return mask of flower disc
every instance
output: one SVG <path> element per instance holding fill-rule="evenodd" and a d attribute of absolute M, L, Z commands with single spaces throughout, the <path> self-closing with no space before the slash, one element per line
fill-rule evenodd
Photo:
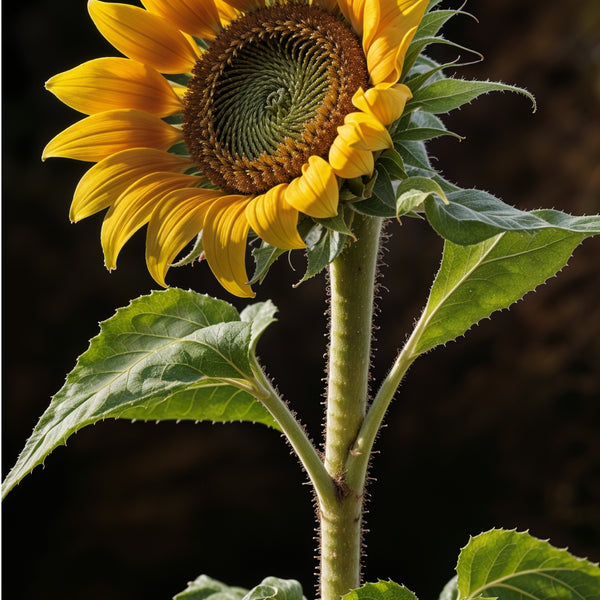
<path fill-rule="evenodd" d="M 311 6 L 291 4 L 268 7 L 239 18 L 223 31 L 196 63 L 186 96 L 183 117 L 183 134 L 192 157 L 202 172 L 216 185 L 228 191 L 249 194 L 266 192 L 279 183 L 288 183 L 300 175 L 310 156 L 326 156 L 346 115 L 354 110 L 352 97 L 359 87 L 366 87 L 368 79 L 366 61 L 359 41 L 353 32 L 338 19 L 320 9 Z"/>

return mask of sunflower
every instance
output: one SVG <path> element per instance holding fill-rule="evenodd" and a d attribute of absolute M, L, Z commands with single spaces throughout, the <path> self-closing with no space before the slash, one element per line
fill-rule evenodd
<path fill-rule="evenodd" d="M 51 139 L 41 157 L 64 157 L 95 163 L 83 176 L 75 191 L 69 217 L 74 222 L 108 208 L 102 225 L 101 240 L 107 269 L 115 268 L 120 250 L 134 233 L 147 224 L 146 263 L 153 278 L 164 287 L 167 270 L 193 239 L 201 235 L 203 255 L 218 280 L 230 292 L 241 297 L 253 297 L 245 266 L 245 252 L 250 231 L 282 251 L 306 247 L 297 227 L 302 214 L 317 220 L 337 216 L 343 180 L 373 175 L 374 154 L 393 145 L 388 129 L 402 114 L 411 90 L 399 83 L 406 51 L 429 2 L 421 0 L 142 0 L 143 7 L 89 0 L 88 11 L 99 32 L 125 57 L 99 57 L 51 78 L 45 86 L 63 102 L 86 116 Z"/>

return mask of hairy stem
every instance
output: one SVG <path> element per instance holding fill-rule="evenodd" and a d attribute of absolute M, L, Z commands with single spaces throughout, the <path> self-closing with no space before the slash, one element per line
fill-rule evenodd
<path fill-rule="evenodd" d="M 253 372 L 255 378 L 251 385 L 246 389 L 265 406 L 277 422 L 291 445 L 307 473 L 317 496 L 322 502 L 327 503 L 335 499 L 336 492 L 334 483 L 325 468 L 317 451 L 299 422 L 273 387 L 263 372 L 254 356 Z M 238 382 L 237 384 L 242 390 L 247 388 Z"/>
<path fill-rule="evenodd" d="M 330 307 L 331 313 L 325 453 L 325 468 L 337 487 L 337 495 L 333 501 L 320 498 L 321 556 L 321 600 L 338 600 L 344 594 L 360 585 L 361 541 L 362 517 L 365 479 L 347 482 L 347 467 L 350 454 L 365 417 L 367 403 L 375 280 L 381 228 L 381 219 L 360 216 L 354 220 L 354 232 L 357 239 L 330 265 Z"/>

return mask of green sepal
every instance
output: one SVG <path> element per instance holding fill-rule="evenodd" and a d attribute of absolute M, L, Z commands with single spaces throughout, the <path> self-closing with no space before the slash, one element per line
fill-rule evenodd
<path fill-rule="evenodd" d="M 406 172 L 408 176 L 421 176 L 430 177 L 437 171 L 432 167 L 424 142 L 422 141 L 403 141 L 394 141 L 394 148 L 400 155 L 404 163 Z"/>
<path fill-rule="evenodd" d="M 390 580 L 386 581 L 379 580 L 377 583 L 367 583 L 361 587 L 354 590 L 342 596 L 342 600 L 418 600 L 416 595 L 409 590 L 404 586 L 396 583 Z"/>
<path fill-rule="evenodd" d="M 349 236 L 334 230 L 326 228 L 316 222 L 305 238 L 307 246 L 307 268 L 303 277 L 296 285 L 300 284 L 318 274 L 339 256 L 343 250 L 349 238 Z"/>
<path fill-rule="evenodd" d="M 376 166 L 381 165 L 385 168 L 390 177 L 393 181 L 407 178 L 408 176 L 405 170 L 403 158 L 393 147 L 384 151 L 377 160 Z"/>
<path fill-rule="evenodd" d="M 463 13 L 459 10 L 443 10 L 431 11 L 431 6 L 430 6 L 420 23 L 413 39 L 419 40 L 437 35 L 439 32 L 449 19 L 458 14 L 466 14 L 468 13 Z"/>
<path fill-rule="evenodd" d="M 439 36 L 425 37 L 427 38 L 414 39 L 408 49 L 403 67 L 403 73 L 400 81 L 405 82 L 406 78 L 412 71 L 414 65 L 418 57 L 427 46 L 434 44 L 447 45 L 462 51 L 475 55 L 482 61 L 483 57 L 480 53 Z"/>
<path fill-rule="evenodd" d="M 74 433 L 86 426 L 108 418 L 150 421 L 183 420 L 222 422 L 231 421 L 246 421 L 257 422 L 279 429 L 269 412 L 247 392 L 242 389 L 253 377 L 251 359 L 259 336 L 273 319 L 274 306 L 266 304 L 245 312 L 243 321 L 235 308 L 226 302 L 188 291 L 172 288 L 135 299 L 129 306 L 119 309 L 115 315 L 101 324 L 100 334 L 91 341 L 88 350 L 80 356 L 76 366 L 39 421 L 3 486 L 4 495 Z"/>
<path fill-rule="evenodd" d="M 480 81 L 471 81 L 459 79 L 448 78 L 435 81 L 415 91 L 412 99 L 407 102 L 405 111 L 410 112 L 418 109 L 435 114 L 446 113 L 463 105 L 470 102 L 478 96 L 494 91 L 509 91 L 525 95 L 532 103 L 534 113 L 537 107 L 535 99 L 531 93 L 520 87 L 503 84 L 498 82 Z"/>
<path fill-rule="evenodd" d="M 393 142 L 410 141 L 422 141 L 436 138 L 442 136 L 451 136 L 461 140 L 465 138 L 451 131 L 447 130 L 440 118 L 433 114 L 420 111 L 416 111 L 405 128 L 397 128 L 393 136 Z"/>
<path fill-rule="evenodd" d="M 464 63 L 458 63 L 458 59 L 442 64 L 437 63 L 428 57 L 421 55 L 413 66 L 404 83 L 410 88 L 413 93 L 431 80 L 435 81 L 440 80 L 445 78 L 443 70 L 450 67 L 456 68 L 472 64 L 472 62 Z"/>
<path fill-rule="evenodd" d="M 262 241 L 260 246 L 252 250 L 252 255 L 255 265 L 255 269 L 252 277 L 248 283 L 251 284 L 258 283 L 262 283 L 267 275 L 271 267 L 281 255 L 285 253 L 286 251 Z"/>
<path fill-rule="evenodd" d="M 370 216 L 387 218 L 395 216 L 396 197 L 392 181 L 384 163 L 378 161 L 374 175 L 375 181 L 372 196 L 366 200 L 352 204 L 352 208 L 359 213 L 365 215 Z"/>
<path fill-rule="evenodd" d="M 182 592 L 173 597 L 173 600 L 242 600 L 248 592 L 245 588 L 231 587 L 221 582 L 204 575 L 201 575 L 193 581 L 189 583 L 187 588 Z"/>
<path fill-rule="evenodd" d="M 564 549 L 557 549 L 546 541 L 537 539 L 526 532 L 499 530 L 494 529 L 472 538 L 461 552 L 456 569 L 459 600 L 521 600 L 525 598 L 532 600 L 600 600 L 600 569 L 598 565 L 574 556 Z"/>
<path fill-rule="evenodd" d="M 340 204 L 338 213 L 336 216 L 322 219 L 314 219 L 315 222 L 332 231 L 346 235 L 354 238 L 354 235 L 350 227 L 353 213 L 349 210 L 346 217 L 345 205 Z M 346 222 L 348 218 L 349 222 Z"/>
<path fill-rule="evenodd" d="M 438 196 L 443 202 L 448 203 L 446 195 L 438 182 L 430 178 L 420 177 L 412 177 L 400 182 L 396 191 L 397 198 L 396 201 L 396 216 L 399 217 L 420 209 L 427 199 L 433 195 Z"/>
<path fill-rule="evenodd" d="M 196 238 L 193 246 L 189 253 L 178 261 L 171 264 L 172 267 L 177 267 L 189 265 L 197 260 L 201 259 L 203 252 L 203 247 L 202 230 Z"/>

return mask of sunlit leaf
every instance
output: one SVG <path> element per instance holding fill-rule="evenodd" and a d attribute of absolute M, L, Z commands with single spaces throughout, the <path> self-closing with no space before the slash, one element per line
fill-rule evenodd
<path fill-rule="evenodd" d="M 100 334 L 91 341 L 89 349 L 81 356 L 62 389 L 58 392 L 41 418 L 3 486 L 4 495 L 57 447 L 65 444 L 69 436 L 86 426 L 107 418 L 138 420 L 251 421 L 277 427 L 267 410 L 249 394 L 234 385 L 252 377 L 250 355 L 262 331 L 273 320 L 274 308 L 270 303 L 245 313 L 242 321 L 236 309 L 226 302 L 188 291 L 171 288 L 135 300 L 102 324 Z"/>
<path fill-rule="evenodd" d="M 495 311 L 506 308 L 551 277 L 565 266 L 575 248 L 588 234 L 549 227 L 529 233 L 506 232 L 474 245 L 462 246 L 446 241 L 441 266 L 431 291 L 427 305 L 419 324 L 419 336 L 415 349 L 416 355 L 463 335 L 469 328 Z"/>
<path fill-rule="evenodd" d="M 551 546 L 548 542 L 537 539 L 524 532 L 492 530 L 472 538 L 461 552 L 457 567 L 459 600 L 482 599 L 521 600 L 600 600 L 600 569 L 593 563 L 573 556 L 568 551 Z"/>
<path fill-rule="evenodd" d="M 392 581 L 380 581 L 376 583 L 368 583 L 357 589 L 353 590 L 342 597 L 342 600 L 417 600 L 416 596 L 404 586 L 398 584 Z"/>

